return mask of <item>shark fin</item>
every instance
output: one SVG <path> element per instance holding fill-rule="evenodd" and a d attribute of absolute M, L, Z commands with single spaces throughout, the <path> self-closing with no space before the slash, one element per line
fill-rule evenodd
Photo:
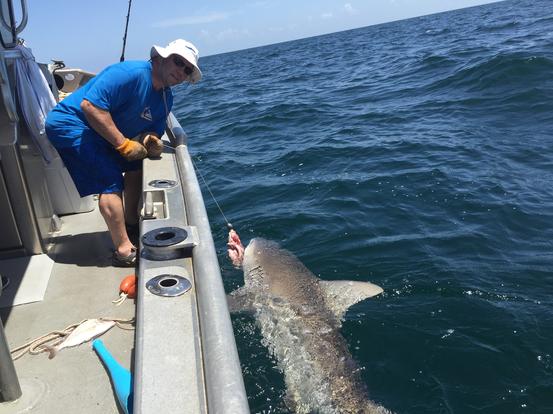
<path fill-rule="evenodd" d="M 349 307 L 363 300 L 378 295 L 384 291 L 380 286 L 367 282 L 341 280 L 337 281 L 326 281 L 320 280 L 319 284 L 325 296 L 325 301 L 327 305 L 333 312 L 338 320 L 342 320 Z"/>
<path fill-rule="evenodd" d="M 234 291 L 227 295 L 227 302 L 228 308 L 230 313 L 237 313 L 242 312 L 253 313 L 254 311 L 253 302 L 251 296 L 245 286 L 242 286 Z"/>

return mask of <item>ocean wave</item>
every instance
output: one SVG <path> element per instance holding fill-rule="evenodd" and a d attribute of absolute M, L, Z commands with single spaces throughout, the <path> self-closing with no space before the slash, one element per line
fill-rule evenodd
<path fill-rule="evenodd" d="M 529 85 L 538 84 L 549 78 L 548 74 L 553 70 L 553 59 L 546 56 L 529 55 L 525 53 L 501 53 L 488 59 L 481 59 L 477 62 L 469 66 L 456 71 L 455 73 L 428 86 L 428 90 L 462 88 L 468 91 L 501 91 L 518 86 L 525 88 Z"/>
<path fill-rule="evenodd" d="M 542 16 L 531 19 L 531 20 L 528 25 L 545 25 L 545 27 L 551 27 L 549 26 L 553 21 L 553 16 L 549 15 L 548 16 L 546 15 L 547 16 Z"/>
<path fill-rule="evenodd" d="M 459 61 L 451 57 L 446 55 L 441 55 L 432 54 L 425 56 L 421 59 L 420 64 L 422 65 L 422 69 L 441 69 L 445 67 L 449 67 L 455 65 L 459 63 Z"/>
<path fill-rule="evenodd" d="M 514 20 L 509 20 L 511 21 L 489 23 L 484 25 L 478 26 L 477 30 L 483 32 L 492 32 L 504 30 L 510 30 L 517 27 L 521 25 L 522 24 L 518 21 Z"/>
<path fill-rule="evenodd" d="M 440 35 L 445 33 L 449 33 L 451 30 L 448 28 L 435 28 L 433 29 L 427 29 L 423 32 L 427 35 L 436 36 L 436 35 Z"/>

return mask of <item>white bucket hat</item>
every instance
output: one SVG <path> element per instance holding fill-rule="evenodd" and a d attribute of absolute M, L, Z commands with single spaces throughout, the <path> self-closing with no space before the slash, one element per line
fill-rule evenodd
<path fill-rule="evenodd" d="M 196 83 L 200 81 L 202 77 L 202 73 L 199 68 L 198 63 L 199 57 L 199 53 L 196 47 L 192 43 L 182 39 L 178 39 L 169 43 L 165 48 L 155 45 L 151 48 L 150 57 L 152 58 L 158 55 L 165 58 L 173 54 L 178 55 L 185 59 L 190 64 L 194 67 L 194 71 L 190 76 L 191 83 Z"/>

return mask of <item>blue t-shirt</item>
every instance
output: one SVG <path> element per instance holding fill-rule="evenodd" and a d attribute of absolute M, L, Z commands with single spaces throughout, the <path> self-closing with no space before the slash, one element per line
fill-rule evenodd
<path fill-rule="evenodd" d="M 80 145 L 81 136 L 85 129 L 91 129 L 80 107 L 82 100 L 86 99 L 98 108 L 109 112 L 116 126 L 126 138 L 132 138 L 141 133 L 154 131 L 161 136 L 164 132 L 167 116 L 172 107 L 173 97 L 170 88 L 158 91 L 154 90 L 152 82 L 152 67 L 150 62 L 144 61 L 127 61 L 109 66 L 82 87 L 74 92 L 55 107 L 48 116 L 47 121 L 49 133 L 48 137 L 56 147 L 60 148 L 76 146 Z"/>

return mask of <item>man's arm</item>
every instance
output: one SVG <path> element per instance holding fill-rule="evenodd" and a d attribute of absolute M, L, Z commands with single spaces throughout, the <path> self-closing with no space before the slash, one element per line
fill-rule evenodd
<path fill-rule="evenodd" d="M 105 139 L 115 147 L 119 147 L 124 143 L 126 138 L 119 130 L 116 126 L 109 112 L 101 109 L 95 106 L 87 100 L 83 99 L 80 106 L 90 126 Z"/>
<path fill-rule="evenodd" d="M 122 134 L 116 126 L 109 112 L 101 109 L 95 106 L 84 98 L 80 106 L 89 124 L 94 130 L 115 147 L 115 148 L 123 157 L 129 161 L 139 160 L 147 157 L 147 150 L 143 145 L 135 141 L 131 141 Z"/>

